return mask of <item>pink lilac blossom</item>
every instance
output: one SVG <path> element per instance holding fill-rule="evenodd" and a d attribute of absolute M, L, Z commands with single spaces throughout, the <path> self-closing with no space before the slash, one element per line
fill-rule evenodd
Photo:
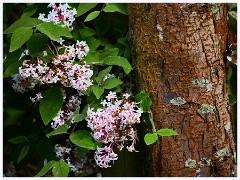
<path fill-rule="evenodd" d="M 88 124 L 87 126 L 93 131 L 92 135 L 95 140 L 102 143 L 106 144 L 110 144 L 109 146 L 105 146 L 102 148 L 97 148 L 97 151 L 95 153 L 95 159 L 97 164 L 101 167 L 105 168 L 110 167 L 109 163 L 117 159 L 117 156 L 112 149 L 115 144 L 119 150 L 123 150 L 122 149 L 127 141 L 132 145 L 126 147 L 128 151 L 133 152 L 133 151 L 137 152 L 134 146 L 137 140 L 137 132 L 133 129 L 134 124 L 140 123 L 140 118 L 142 111 L 138 106 L 136 102 L 131 102 L 129 99 L 130 94 L 124 94 L 123 99 L 119 100 L 115 92 L 110 92 L 106 97 L 106 99 L 102 101 L 103 108 L 100 108 L 95 112 L 93 108 L 88 108 L 86 121 L 87 120 Z"/>
<path fill-rule="evenodd" d="M 79 61 L 82 61 L 89 51 L 90 50 L 88 46 L 85 41 L 78 41 L 78 39 L 76 44 L 68 45 L 69 46 L 64 45 L 60 48 L 65 48 L 65 50 L 63 54 L 59 55 L 58 56 L 57 60 L 59 61 L 63 60 L 67 60 L 69 62 L 73 62 L 76 58 L 76 56 Z"/>
<path fill-rule="evenodd" d="M 65 49 L 65 50 L 64 54 L 60 55 L 58 55 L 58 59 L 63 60 L 63 59 L 67 59 L 68 61 L 73 62 L 75 59 L 77 57 L 79 61 L 83 60 L 85 56 L 86 56 L 90 49 L 89 48 L 85 41 L 78 41 L 78 39 L 76 44 L 74 44 L 67 46 L 64 45 Z"/>
<path fill-rule="evenodd" d="M 75 19 L 74 16 L 75 14 L 76 16 L 77 12 L 75 8 L 71 9 L 71 7 L 66 3 L 67 4 L 62 4 L 60 3 L 58 7 L 55 3 L 51 3 L 47 6 L 50 8 L 52 8 L 52 9 L 47 16 L 46 18 L 45 15 L 45 14 L 40 13 L 38 19 L 39 19 L 45 22 L 52 22 L 56 25 L 61 23 L 59 22 L 63 22 L 64 25 L 69 27 L 72 31 L 73 28 L 70 26 L 72 26 Z"/>
<path fill-rule="evenodd" d="M 34 89 L 36 85 L 59 83 L 66 87 L 71 87 L 80 91 L 87 90 L 88 87 L 92 85 L 91 75 L 92 76 L 94 72 L 90 69 L 90 65 L 84 64 L 83 65 L 77 64 L 72 64 L 76 56 L 80 62 L 84 58 L 89 51 L 89 49 L 85 42 L 81 41 L 81 42 L 78 41 L 76 45 L 69 46 L 65 46 L 65 52 L 53 59 L 48 64 L 39 59 L 35 60 L 25 60 L 22 65 L 19 69 L 19 74 L 14 75 L 12 79 L 16 82 L 12 84 L 15 91 L 23 92 Z"/>
<path fill-rule="evenodd" d="M 102 168 L 112 167 L 111 166 L 111 161 L 113 161 L 113 162 L 118 159 L 118 155 L 115 153 L 114 153 L 112 148 L 110 147 L 104 146 L 106 147 L 101 148 L 97 148 L 97 150 L 95 154 L 95 161 L 96 161 L 98 166 Z"/>

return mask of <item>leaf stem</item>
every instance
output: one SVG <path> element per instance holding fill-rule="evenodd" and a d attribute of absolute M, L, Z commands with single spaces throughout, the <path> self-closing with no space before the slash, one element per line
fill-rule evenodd
<path fill-rule="evenodd" d="M 152 127 L 153 134 L 156 134 L 158 137 L 155 125 L 152 117 L 153 117 L 151 110 L 150 109 L 148 113 L 149 115 L 149 119 L 151 123 Z M 157 141 L 157 145 L 158 149 L 160 149 L 160 145 L 158 139 Z"/>
<path fill-rule="evenodd" d="M 154 133 L 156 133 L 156 130 L 155 125 L 153 121 L 153 117 L 152 119 L 153 116 L 151 110 L 149 110 L 149 119 L 151 123 L 152 127 L 153 134 Z"/>

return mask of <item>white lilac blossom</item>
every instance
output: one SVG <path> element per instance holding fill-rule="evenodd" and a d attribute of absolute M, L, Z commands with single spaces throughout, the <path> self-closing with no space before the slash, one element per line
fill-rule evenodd
<path fill-rule="evenodd" d="M 39 92 L 39 94 L 38 92 L 34 98 L 31 98 L 30 96 L 31 101 L 34 102 L 40 101 L 41 98 L 43 98 L 41 92 Z"/>
<path fill-rule="evenodd" d="M 97 164 L 101 167 L 105 168 L 110 167 L 109 163 L 117 159 L 117 155 L 113 152 L 112 148 L 113 148 L 115 144 L 120 151 L 123 148 L 125 143 L 128 141 L 130 145 L 126 147 L 128 151 L 133 152 L 133 151 L 137 152 L 134 146 L 137 140 L 137 133 L 133 127 L 135 124 L 140 123 L 140 118 L 142 111 L 138 106 L 136 102 L 131 102 L 129 99 L 130 94 L 124 94 L 123 99 L 119 100 L 115 92 L 110 92 L 102 102 L 103 107 L 98 109 L 97 109 L 96 113 L 93 108 L 88 108 L 86 121 L 87 119 L 88 125 L 86 126 L 90 127 L 93 132 L 92 134 L 94 139 L 97 141 L 108 145 L 102 148 L 97 148 L 97 151 L 95 153 L 95 159 Z"/>
<path fill-rule="evenodd" d="M 116 76 L 113 74 L 107 74 L 99 83 L 99 85 L 102 85 L 104 82 L 105 81 L 109 78 L 114 78 Z"/>
<path fill-rule="evenodd" d="M 54 116 L 52 123 L 51 121 L 51 126 L 53 129 L 57 129 L 58 127 L 63 125 L 68 119 L 69 121 L 69 119 L 73 114 L 76 109 L 80 106 L 81 102 L 81 97 L 80 99 L 79 95 L 68 96 L 68 101 L 65 106 L 61 108 L 61 109 L 55 117 Z"/>
<path fill-rule="evenodd" d="M 75 19 L 74 16 L 75 14 L 76 16 L 77 12 L 75 8 L 71 9 L 71 7 L 66 3 L 67 4 L 62 4 L 60 3 L 58 7 L 55 3 L 51 3 L 47 6 L 50 8 L 52 8 L 52 11 L 50 11 L 46 18 L 45 15 L 45 14 L 40 13 L 38 19 L 39 19 L 45 22 L 52 22 L 56 25 L 61 23 L 62 21 L 64 26 L 68 26 L 70 29 L 74 29 L 71 27 Z"/>
<path fill-rule="evenodd" d="M 72 95 L 74 96 L 70 96 L 69 99 L 68 104 L 67 105 L 69 109 L 76 109 L 80 106 L 81 102 L 81 100 L 79 96 L 80 95 Z"/>
<path fill-rule="evenodd" d="M 55 152 L 57 157 L 59 158 L 63 158 L 66 150 L 66 148 L 69 153 L 71 150 L 71 148 L 67 148 L 60 145 L 61 144 L 56 144 L 54 147 Z"/>
<path fill-rule="evenodd" d="M 80 62 L 87 54 L 89 50 L 87 44 L 83 41 L 79 42 L 79 40 L 76 45 L 69 46 L 65 46 L 65 52 L 57 57 L 52 59 L 48 65 L 41 60 L 25 60 L 22 65 L 19 69 L 19 74 L 14 75 L 12 79 L 16 82 L 12 84 L 15 91 L 23 92 L 34 89 L 36 85 L 59 83 L 66 87 L 71 87 L 80 91 L 86 90 L 90 86 L 92 85 L 92 80 L 90 79 L 94 72 L 90 69 L 90 65 L 84 64 L 83 65 L 77 64 L 73 64 L 74 59 L 77 57 Z"/>
<path fill-rule="evenodd" d="M 71 112 L 66 112 L 61 109 L 55 117 L 54 116 L 52 123 L 51 121 L 51 126 L 53 129 L 57 129 L 58 127 L 63 125 L 68 118 L 68 117 L 72 115 L 73 112 L 69 111 Z"/>
<path fill-rule="evenodd" d="M 43 57 L 46 57 L 48 55 L 47 51 L 43 51 L 42 54 L 43 52 Z"/>
<path fill-rule="evenodd" d="M 115 77 L 115 75 L 113 74 L 107 74 L 103 79 L 102 81 L 104 81 L 109 78 Z"/>
<path fill-rule="evenodd" d="M 19 60 L 23 57 L 29 55 L 29 51 L 28 50 L 24 50 L 19 59 Z"/>

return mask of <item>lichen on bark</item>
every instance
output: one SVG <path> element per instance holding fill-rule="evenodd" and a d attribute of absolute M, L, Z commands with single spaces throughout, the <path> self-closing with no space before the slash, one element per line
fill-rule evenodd
<path fill-rule="evenodd" d="M 226 123 L 230 122 L 229 105 L 227 100 L 226 73 L 223 54 L 226 49 L 226 45 L 228 29 L 227 24 L 227 13 L 226 4 L 220 4 L 218 7 L 217 16 L 212 10 L 212 4 L 165 4 L 161 4 L 129 4 L 129 11 L 130 39 L 137 85 L 139 90 L 143 90 L 149 93 L 153 102 L 152 109 L 156 129 L 165 128 L 171 128 L 178 132 L 180 136 L 172 137 L 163 137 L 159 139 L 160 149 L 156 144 L 149 147 L 150 166 L 149 171 L 149 176 L 196 176 L 197 171 L 199 176 L 232 176 L 233 170 L 236 177 L 236 165 L 234 159 L 235 146 L 231 129 L 227 134 L 225 127 Z M 201 167 L 197 162 L 196 167 L 192 168 L 185 167 L 185 162 L 189 159 L 193 159 L 199 162 L 204 158 L 209 160 L 212 163 L 208 166 Z M 193 80 L 207 78 L 212 87 L 202 88 L 193 84 Z M 214 154 L 225 147 L 229 148 L 229 156 L 225 156 L 221 161 Z M 198 112 L 202 104 L 208 104 L 217 108 L 205 114 Z M 169 102 L 176 97 L 184 98 L 187 102 L 179 106 L 174 106 Z M 159 33 L 161 33 L 161 42 L 159 39 Z"/>

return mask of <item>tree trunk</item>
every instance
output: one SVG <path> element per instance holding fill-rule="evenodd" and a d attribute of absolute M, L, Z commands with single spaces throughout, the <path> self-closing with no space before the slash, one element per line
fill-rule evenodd
<path fill-rule="evenodd" d="M 169 137 L 160 137 L 158 143 L 149 146 L 150 167 L 149 170 L 149 176 L 236 176 L 236 159 L 234 154 L 236 154 L 230 118 L 229 106 L 227 98 L 226 73 L 226 69 L 223 55 L 226 49 L 228 31 L 227 22 L 227 11 L 226 4 L 166 4 L 129 4 L 130 38 L 132 48 L 133 64 L 135 70 L 136 80 L 139 90 L 143 90 L 149 93 L 153 101 L 151 108 L 156 129 L 165 128 L 171 128 L 178 132 L 179 136 Z M 174 105 L 173 100 L 178 97 L 184 98 L 187 103 L 180 105 Z"/>

